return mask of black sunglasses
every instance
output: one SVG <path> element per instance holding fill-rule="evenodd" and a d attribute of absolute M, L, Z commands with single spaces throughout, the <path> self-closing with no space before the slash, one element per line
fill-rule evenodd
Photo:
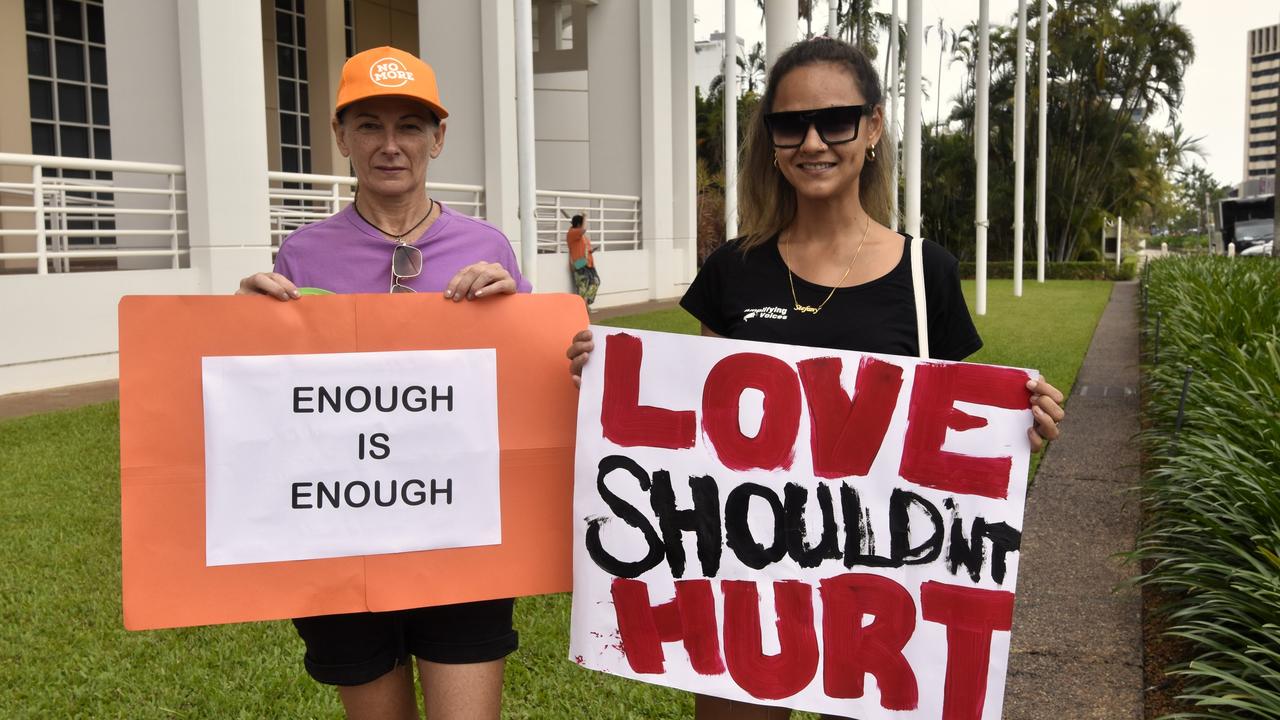
<path fill-rule="evenodd" d="M 768 113 L 764 115 L 764 122 L 769 132 L 774 148 L 796 148 L 802 145 L 811 126 L 815 128 L 821 140 L 827 145 L 843 144 L 857 139 L 861 120 L 864 114 L 871 115 L 875 106 L 871 104 L 831 107 L 819 109 Z"/>
<path fill-rule="evenodd" d="M 407 280 L 422 274 L 423 260 L 420 249 L 412 245 L 398 244 L 394 246 L 391 268 L 393 279 L 390 289 L 390 293 L 411 293 L 416 291 L 407 285 L 402 284 L 400 280 Z"/>

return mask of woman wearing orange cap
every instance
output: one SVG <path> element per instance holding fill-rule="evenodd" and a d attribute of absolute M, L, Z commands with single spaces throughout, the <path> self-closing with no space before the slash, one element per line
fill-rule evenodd
<path fill-rule="evenodd" d="M 426 63 L 406 52 L 384 46 L 355 55 L 345 64 L 332 124 L 341 153 L 350 159 L 359 183 L 354 203 L 331 217 L 293 232 L 283 243 L 271 273 L 259 273 L 241 280 L 239 294 L 269 294 L 283 301 L 299 298 L 299 287 L 309 286 L 342 293 L 439 292 L 455 302 L 532 289 L 520 274 L 509 241 L 497 228 L 456 212 L 428 196 L 425 186 L 428 165 L 444 147 L 446 109 L 440 103 L 434 73 Z M 518 637 L 512 626 L 512 599 L 396 611 L 302 618 L 293 621 L 306 645 L 305 668 L 319 682 L 336 685 L 349 718 L 418 718 L 410 656 L 416 656 L 429 718 L 499 718 L 505 657 L 517 648 Z"/>

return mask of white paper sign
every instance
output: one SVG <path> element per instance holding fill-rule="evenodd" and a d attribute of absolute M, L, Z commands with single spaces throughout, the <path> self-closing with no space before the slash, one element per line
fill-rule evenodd
<path fill-rule="evenodd" d="M 584 667 L 639 680 L 737 700 L 860 718 L 975 720 L 1001 716 L 1029 455 L 1026 431 L 1032 424 L 1025 370 L 595 327 L 595 349 L 582 377 L 576 450 L 574 590 L 570 658 Z"/>
<path fill-rule="evenodd" d="M 227 357 L 203 358 L 206 483 L 206 563 L 222 565 L 365 555 L 497 544 L 501 542 L 496 357 L 493 349 Z"/>

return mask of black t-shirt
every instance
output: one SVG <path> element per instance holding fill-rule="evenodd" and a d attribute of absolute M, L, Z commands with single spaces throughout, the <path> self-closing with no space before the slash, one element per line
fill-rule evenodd
<path fill-rule="evenodd" d="M 712 331 L 724 337 L 863 352 L 915 356 L 919 355 L 910 259 L 911 241 L 905 234 L 901 261 L 885 275 L 862 284 L 838 289 L 818 314 L 796 313 L 784 263 L 775 238 L 744 253 L 740 249 L 741 239 L 724 244 L 709 256 L 681 300 L 681 306 Z M 944 248 L 925 239 L 923 254 L 930 355 L 937 359 L 962 360 L 983 347 L 961 291 L 957 260 Z M 832 289 L 793 277 L 798 302 L 817 307 Z"/>

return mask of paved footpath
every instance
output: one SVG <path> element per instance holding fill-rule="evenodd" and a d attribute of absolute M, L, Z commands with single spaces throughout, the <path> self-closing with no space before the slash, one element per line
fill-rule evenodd
<path fill-rule="evenodd" d="M 1139 454 L 1134 435 L 1139 431 L 1137 283 L 1117 283 L 1094 335 L 1071 396 L 1061 438 L 1050 447 L 1029 494 L 1025 519 L 1004 718 L 1011 720 L 1074 719 L 1141 720 L 1143 713 L 1141 602 L 1137 591 L 1116 588 L 1137 572 L 1135 567 L 1121 563 L 1114 554 L 1132 550 L 1139 523 L 1139 505 L 1132 489 L 1137 485 Z"/>

